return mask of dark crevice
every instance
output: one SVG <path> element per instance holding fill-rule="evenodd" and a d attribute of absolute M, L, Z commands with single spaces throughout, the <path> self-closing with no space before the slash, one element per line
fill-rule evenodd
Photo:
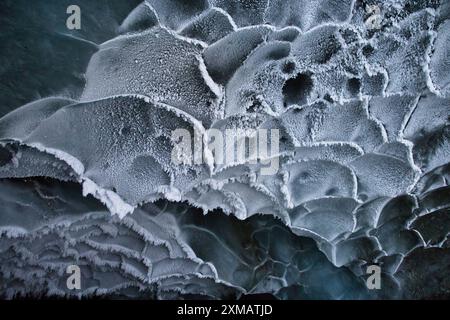
<path fill-rule="evenodd" d="M 295 104 L 300 105 L 306 104 L 309 96 L 312 90 L 314 85 L 313 80 L 310 73 L 303 73 L 299 74 L 294 78 L 287 80 L 283 87 L 284 103 L 285 107 L 287 107 Z"/>

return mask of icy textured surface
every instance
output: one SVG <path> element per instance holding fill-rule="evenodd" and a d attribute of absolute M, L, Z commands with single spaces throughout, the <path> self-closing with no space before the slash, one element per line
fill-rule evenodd
<path fill-rule="evenodd" d="M 19 25 L 27 34 L 23 41 L 42 57 L 35 64 L 46 69 L 49 49 L 56 58 L 53 71 L 22 83 L 18 80 L 19 68 L 2 63 L 0 140 L 0 295 L 5 296 L 99 296 L 134 298 L 237 298 L 244 294 L 269 293 L 280 299 L 329 299 L 430 298 L 449 297 L 450 291 L 450 37 L 450 7 L 447 1 L 283 0 L 147 0 L 134 6 L 100 1 L 97 10 L 104 10 L 99 24 L 89 15 L 81 31 L 53 30 L 51 19 L 41 42 L 28 39 L 29 26 Z M 174 129 L 203 132 L 209 129 L 279 129 L 280 136 L 279 172 L 270 176 L 261 175 L 261 163 L 242 162 L 226 165 L 212 162 L 176 165 L 170 160 L 174 142 L 170 137 Z M 69 291 L 66 286 L 66 266 L 75 264 L 81 266 L 83 283 L 80 291 Z M 381 290 L 366 289 L 367 267 L 375 263 L 383 269 Z M 4 2 L 0 5 L 20 17 L 22 3 Z M 374 5 L 379 9 L 379 27 L 369 24 L 375 13 L 367 8 Z M 24 45 L 9 38 L 11 52 Z M 60 51 L 69 40 L 73 52 Z M 18 102 L 30 102 L 18 108 Z"/>

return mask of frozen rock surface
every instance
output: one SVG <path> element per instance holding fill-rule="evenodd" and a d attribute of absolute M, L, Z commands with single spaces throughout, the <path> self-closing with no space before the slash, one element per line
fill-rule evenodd
<path fill-rule="evenodd" d="M 149 0 L 131 5 L 100 1 L 103 19 L 97 25 L 89 15 L 85 31 L 52 30 L 52 19 L 41 39 L 47 46 L 25 37 L 23 41 L 44 58 L 49 47 L 55 56 L 55 73 L 15 89 L 4 82 L 7 77 L 17 84 L 10 67 L 0 67 L 2 103 L 0 133 L 0 295 L 9 298 L 17 296 L 96 296 L 169 299 L 194 298 L 224 299 L 264 293 L 280 299 L 416 299 L 450 297 L 450 10 L 446 0 L 344 0 Z M 242 161 L 231 164 L 215 163 L 210 149 L 196 150 L 208 160 L 201 163 L 174 164 L 172 131 L 183 128 L 193 135 L 213 128 L 223 133 L 228 129 L 279 129 L 280 140 L 279 169 L 274 175 L 261 175 L 261 162 Z M 81 291 L 68 290 L 65 271 L 68 265 L 79 265 L 83 276 Z M 366 269 L 373 264 L 381 267 L 381 289 L 368 290 Z M 19 17 L 21 4 L 1 3 Z M 74 52 L 57 51 L 69 41 Z M 12 51 L 24 44 L 10 45 Z M 17 107 L 27 97 L 27 104 Z"/>

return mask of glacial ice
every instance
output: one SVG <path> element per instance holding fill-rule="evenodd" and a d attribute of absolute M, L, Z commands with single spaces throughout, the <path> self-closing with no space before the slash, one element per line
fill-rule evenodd
<path fill-rule="evenodd" d="M 450 6 L 446 1 L 264 0 L 147 0 L 133 7 L 118 5 L 120 20 L 113 17 L 115 28 L 70 35 L 73 45 L 92 55 L 83 75 L 85 83 L 68 84 L 64 91 L 53 94 L 43 90 L 43 98 L 14 109 L 0 118 L 0 271 L 0 295 L 5 297 L 28 296 L 109 297 L 175 299 L 198 297 L 213 299 L 236 298 L 246 294 L 266 293 L 280 299 L 371 299 L 448 297 L 450 290 L 450 109 L 449 50 Z M 204 133 L 211 128 L 224 132 L 228 129 L 278 129 L 280 133 L 280 152 L 258 162 L 215 163 L 209 149 L 198 150 L 209 162 L 174 165 L 170 159 L 175 142 L 170 136 L 175 129 Z M 74 263 L 82 268 L 83 284 L 81 291 L 70 291 L 65 285 L 65 269 Z M 367 266 L 377 264 L 383 269 L 381 290 L 368 290 L 365 284 Z M 261 175 L 262 161 L 279 157 L 279 172 L 269 176 Z M 380 9 L 381 25 L 376 29 L 367 24 L 369 4 Z M 66 72 L 79 72 L 81 60 L 75 66 L 68 64 Z"/>

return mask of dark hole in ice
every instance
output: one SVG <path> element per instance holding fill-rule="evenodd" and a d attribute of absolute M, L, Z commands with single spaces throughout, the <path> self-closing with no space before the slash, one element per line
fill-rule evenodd
<path fill-rule="evenodd" d="M 352 95 L 356 95 L 359 94 L 361 85 L 360 79 L 356 78 L 352 78 L 348 80 L 347 84 L 347 88 L 348 92 Z"/>
<path fill-rule="evenodd" d="M 131 133 L 131 128 L 130 126 L 126 126 L 126 127 L 121 128 L 120 133 L 122 135 L 127 135 Z"/>
<path fill-rule="evenodd" d="M 0 148 L 0 167 L 5 165 L 8 164 L 11 160 L 13 156 L 10 151 L 5 148 Z"/>
<path fill-rule="evenodd" d="M 287 80 L 283 88 L 283 93 L 285 101 L 284 100 L 285 107 L 295 104 L 300 105 L 307 103 L 307 99 L 313 87 L 313 81 L 310 74 L 299 74 L 294 78 Z"/>
<path fill-rule="evenodd" d="M 366 45 L 362 48 L 362 52 L 365 57 L 369 57 L 373 54 L 374 50 L 373 46 L 370 45 Z"/>
<path fill-rule="evenodd" d="M 294 73 L 296 66 L 295 62 L 291 61 L 286 61 L 282 66 L 282 72 L 288 74 Z"/>
<path fill-rule="evenodd" d="M 323 98 L 324 100 L 328 102 L 333 103 L 334 101 L 330 94 L 328 93 L 326 93 Z"/>

